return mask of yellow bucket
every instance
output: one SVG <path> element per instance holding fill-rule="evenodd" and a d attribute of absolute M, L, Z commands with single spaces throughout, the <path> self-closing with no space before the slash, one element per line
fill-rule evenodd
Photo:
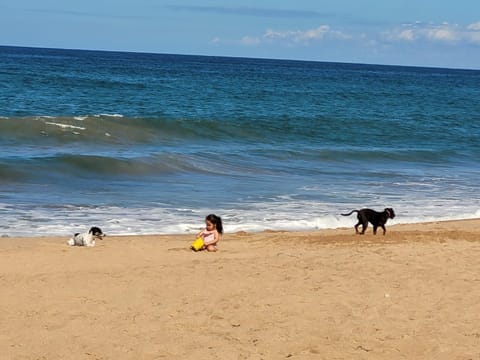
<path fill-rule="evenodd" d="M 204 242 L 202 238 L 198 238 L 192 243 L 191 247 L 193 250 L 198 251 L 202 249 L 204 245 Z"/>

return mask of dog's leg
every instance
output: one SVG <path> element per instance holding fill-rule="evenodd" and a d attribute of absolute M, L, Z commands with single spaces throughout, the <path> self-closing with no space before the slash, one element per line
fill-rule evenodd
<path fill-rule="evenodd" d="M 356 234 L 359 234 L 358 228 L 361 223 L 360 221 L 354 226 Z"/>
<path fill-rule="evenodd" d="M 357 216 L 358 222 L 357 226 L 362 225 L 362 230 L 360 233 L 361 235 L 365 234 L 365 232 L 368 226 L 368 218 L 365 213 L 365 211 L 361 211 L 363 210 L 359 211 Z"/>
<path fill-rule="evenodd" d="M 368 226 L 368 221 L 364 221 L 361 219 L 359 219 L 359 221 L 355 226 L 357 234 L 361 234 L 361 235 L 365 234 L 365 232 Z M 358 228 L 361 224 L 362 226 L 361 232 L 358 232 Z"/>
<path fill-rule="evenodd" d="M 368 226 L 368 222 L 363 222 L 362 225 L 362 229 L 361 233 L 362 235 L 366 233 L 365 232 Z"/>
<path fill-rule="evenodd" d="M 378 225 L 373 225 L 373 234 L 376 235 Z"/>
<path fill-rule="evenodd" d="M 383 231 L 383 235 L 387 234 L 386 233 L 386 229 L 384 225 L 379 225 L 382 227 Z"/>

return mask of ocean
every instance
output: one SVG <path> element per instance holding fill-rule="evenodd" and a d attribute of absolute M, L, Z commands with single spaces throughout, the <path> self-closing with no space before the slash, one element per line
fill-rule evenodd
<path fill-rule="evenodd" d="M 365 207 L 381 210 L 393 206 L 397 216 L 390 224 L 480 217 L 480 71 L 468 70 L 220 57 L 8 47 L 0 47 L 0 236 L 66 236 L 96 225 L 108 234 L 193 234 L 203 226 L 206 214 L 215 213 L 223 218 L 225 232 L 275 230 L 308 230 L 345 227 L 354 227 L 356 217 L 342 217 L 340 213 Z"/>

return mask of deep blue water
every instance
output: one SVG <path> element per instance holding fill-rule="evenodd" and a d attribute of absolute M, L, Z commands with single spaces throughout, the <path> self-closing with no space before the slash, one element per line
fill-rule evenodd
<path fill-rule="evenodd" d="M 274 229 L 302 230 L 352 226 L 355 218 L 342 218 L 339 213 L 363 207 L 376 208 L 393 207 L 397 214 L 396 223 L 446 219 L 480 217 L 479 181 L 480 169 L 480 71 L 274 60 L 89 51 L 0 47 L 0 235 L 64 235 L 98 224 L 106 233 L 131 234 L 193 232 L 202 226 L 204 215 L 213 212 L 223 217 L 226 231 Z"/>

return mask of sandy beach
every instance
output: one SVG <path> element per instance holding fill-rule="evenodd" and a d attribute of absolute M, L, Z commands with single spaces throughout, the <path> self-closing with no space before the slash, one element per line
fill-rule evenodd
<path fill-rule="evenodd" d="M 62 237 L 0 238 L 0 282 L 2 293 L 0 300 L 0 346 L 2 359 L 329 359 L 480 359 L 480 219 L 422 224 L 387 226 L 387 236 L 373 236 L 370 227 L 366 236 L 355 235 L 353 228 L 310 232 L 225 233 L 217 253 L 193 252 L 188 249 L 193 236 L 108 236 L 94 248 L 70 247 Z"/>

